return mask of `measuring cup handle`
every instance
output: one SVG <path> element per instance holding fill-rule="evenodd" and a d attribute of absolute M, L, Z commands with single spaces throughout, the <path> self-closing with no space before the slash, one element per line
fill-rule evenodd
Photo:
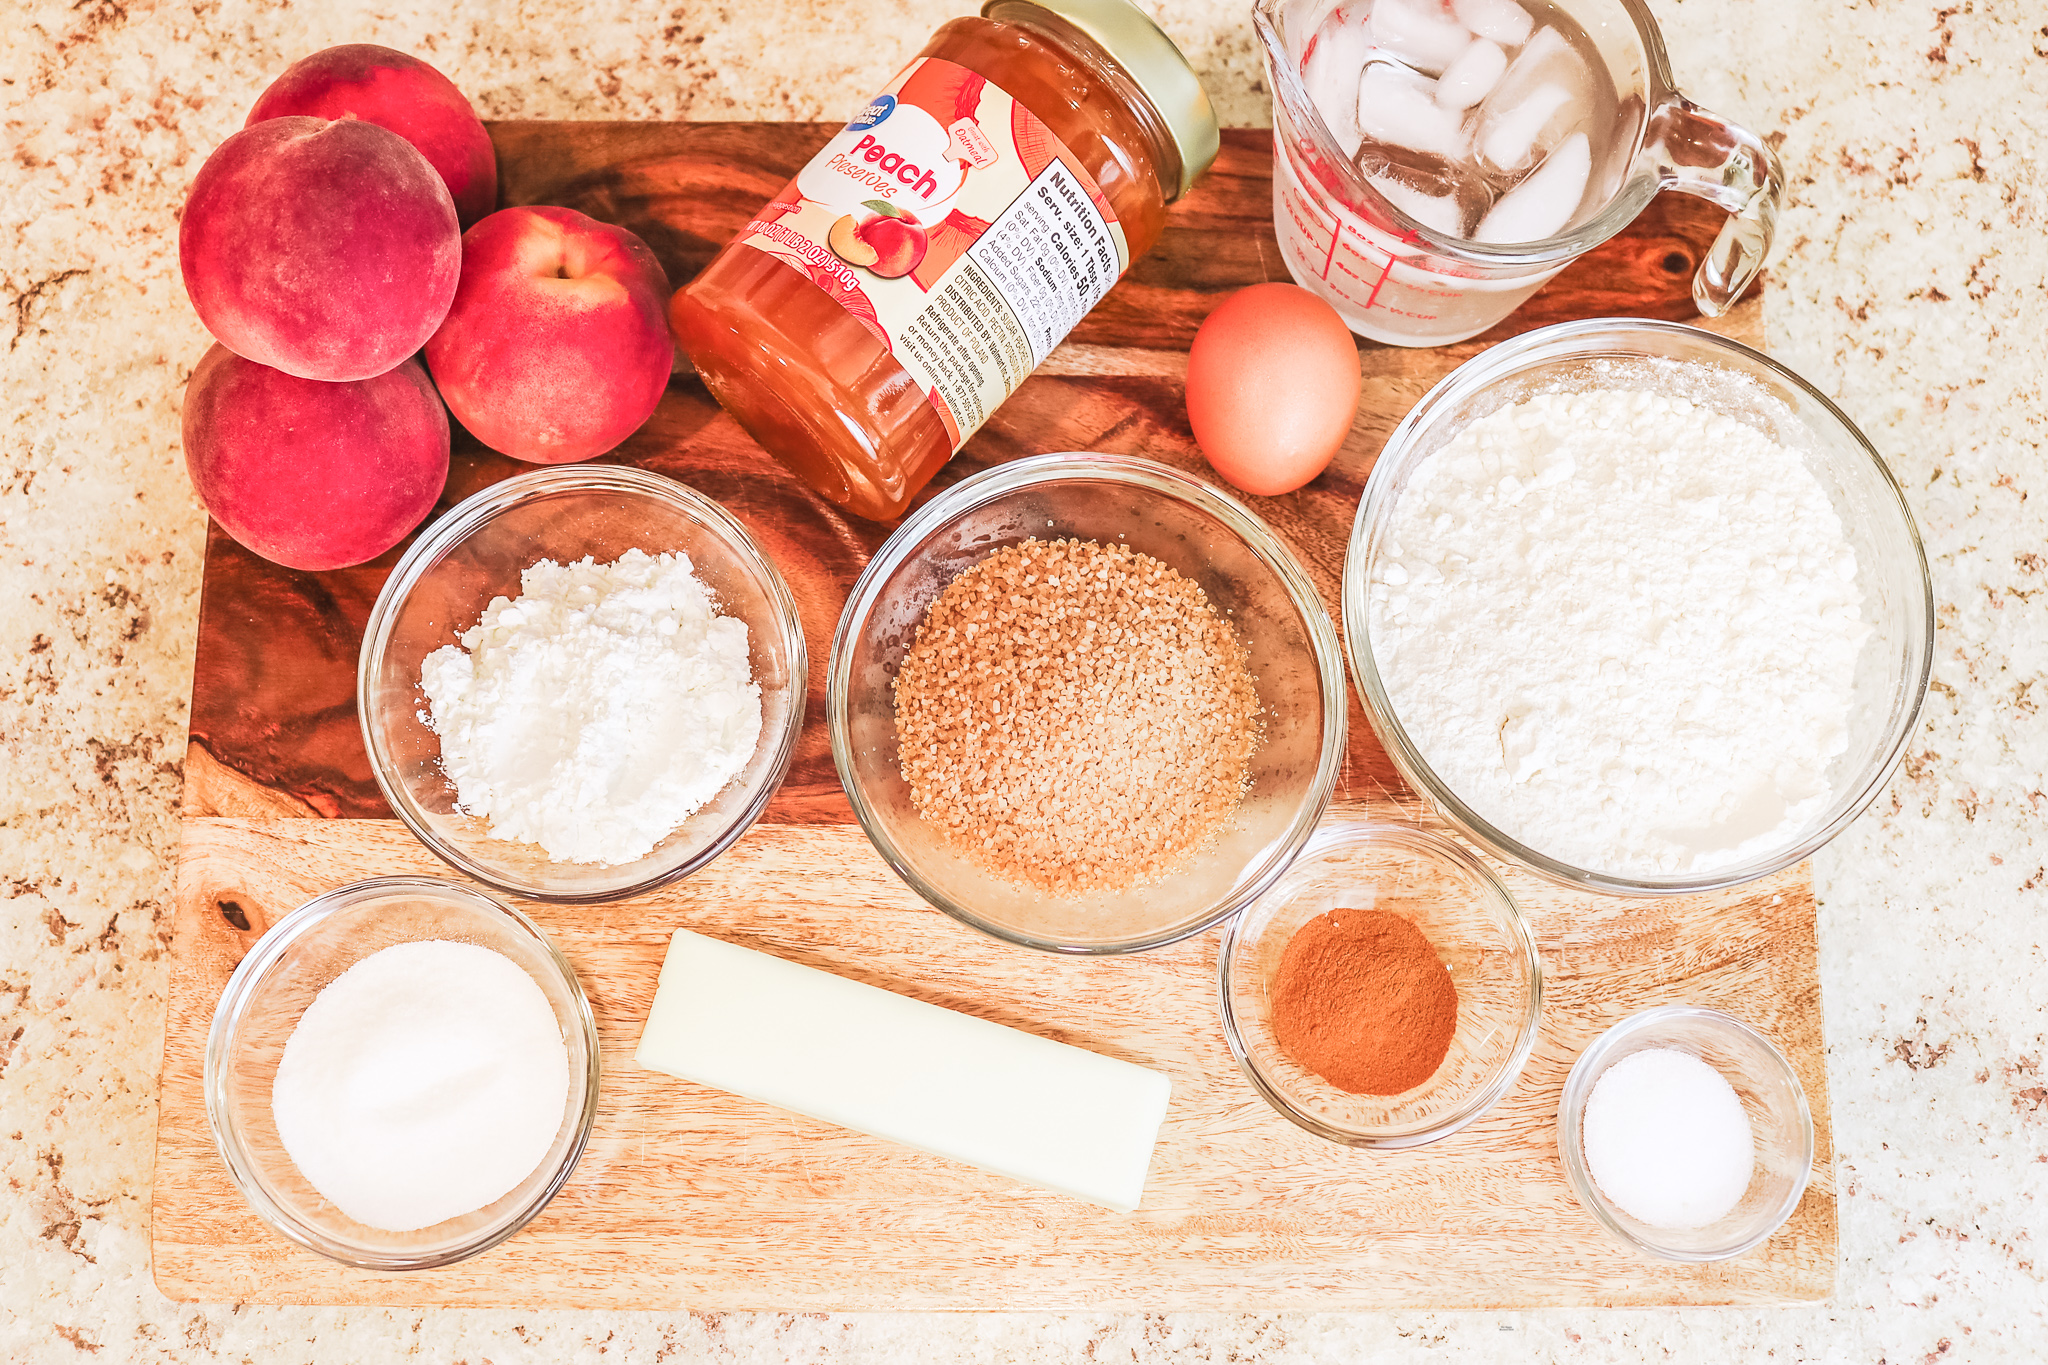
<path fill-rule="evenodd" d="M 1772 243 L 1786 180 L 1775 150 L 1749 131 L 1675 95 L 1656 112 L 1651 124 L 1650 148 L 1659 159 L 1660 186 L 1704 198 L 1727 209 L 1730 215 L 1695 275 L 1692 294 L 1702 314 L 1720 317 L 1737 301 L 1763 264 Z"/>

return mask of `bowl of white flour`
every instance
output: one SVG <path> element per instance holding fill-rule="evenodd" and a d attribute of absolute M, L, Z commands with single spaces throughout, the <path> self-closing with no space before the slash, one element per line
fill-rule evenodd
<path fill-rule="evenodd" d="M 1879 455 L 1840 411 L 1792 372 L 1744 345 L 1677 323 L 1609 318 L 1547 327 L 1488 350 L 1435 387 L 1394 432 L 1370 475 L 1348 548 L 1343 603 L 1346 646 L 1368 718 L 1410 785 L 1467 835 L 1496 854 L 1564 884 L 1618 894 L 1677 894 L 1740 884 L 1805 858 L 1848 824 L 1886 784 L 1916 723 L 1932 661 L 1932 598 L 1921 542 L 1899 488 Z"/>
<path fill-rule="evenodd" d="M 393 569 L 367 624 L 358 673 L 358 712 L 379 785 L 399 818 L 449 865 L 507 892 L 551 901 L 598 901 L 636 894 L 704 867 L 753 824 L 786 775 L 803 719 L 808 662 L 799 612 L 781 576 L 743 525 L 708 498 L 665 476 L 634 468 L 578 465 L 536 470 L 482 489 L 429 527 Z"/>

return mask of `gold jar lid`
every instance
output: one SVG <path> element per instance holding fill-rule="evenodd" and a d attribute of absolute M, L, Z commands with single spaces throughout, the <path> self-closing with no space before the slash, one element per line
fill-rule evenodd
<path fill-rule="evenodd" d="M 1185 194 L 1214 161 L 1220 148 L 1219 124 L 1212 104 L 1181 51 L 1149 15 L 1127 0 L 1027 0 L 1078 29 L 1118 61 L 1154 106 L 1174 140 L 1181 162 L 1181 178 L 1175 198 Z M 1015 0 L 987 0 L 982 12 L 985 16 Z"/>

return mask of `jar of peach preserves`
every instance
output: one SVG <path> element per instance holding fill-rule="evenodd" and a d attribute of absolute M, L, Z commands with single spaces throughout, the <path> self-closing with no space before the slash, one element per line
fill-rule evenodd
<path fill-rule="evenodd" d="M 864 518 L 893 519 L 1160 234 L 1166 211 L 1213 162 L 1220 141 L 1213 109 L 1181 53 L 1147 16 L 1125 0 L 990 0 L 979 16 L 952 20 L 670 304 L 671 328 L 713 395 L 763 446 L 829 500 Z"/>

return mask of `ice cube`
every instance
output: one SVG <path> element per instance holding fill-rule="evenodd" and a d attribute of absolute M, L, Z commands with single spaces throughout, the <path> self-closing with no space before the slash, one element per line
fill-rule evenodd
<path fill-rule="evenodd" d="M 1448 196 L 1433 196 L 1421 193 L 1393 177 L 1375 176 L 1368 181 L 1392 203 L 1424 226 L 1450 237 L 1464 237 L 1468 231 L 1463 212 L 1455 199 Z"/>
<path fill-rule="evenodd" d="M 1334 10 L 1317 32 L 1303 67 L 1303 80 L 1309 94 L 1345 157 L 1356 154 L 1361 140 L 1357 119 L 1358 76 L 1367 62 L 1373 46 L 1368 24 L 1361 10 L 1346 6 Z"/>
<path fill-rule="evenodd" d="M 1375 0 L 1370 19 L 1371 35 L 1378 46 L 1420 72 L 1433 76 L 1442 73 L 1472 41 L 1472 34 L 1453 16 L 1444 0 Z"/>
<path fill-rule="evenodd" d="M 1448 109 L 1462 111 L 1480 102 L 1499 80 L 1506 69 L 1507 57 L 1498 43 L 1482 38 L 1473 41 L 1439 78 L 1435 96 L 1438 103 Z"/>
<path fill-rule="evenodd" d="M 1359 77 L 1357 123 L 1362 133 L 1361 152 L 1373 142 L 1454 159 L 1462 159 L 1471 152 L 1460 111 L 1445 109 L 1435 101 L 1436 82 L 1393 61 L 1377 60 L 1369 62 Z"/>
<path fill-rule="evenodd" d="M 1479 36 L 1510 47 L 1518 46 L 1528 39 L 1534 25 L 1533 17 L 1513 0 L 1452 0 L 1455 16 L 1462 25 Z"/>
<path fill-rule="evenodd" d="M 1468 237 L 1490 207 L 1494 193 L 1491 186 L 1469 163 L 1367 140 L 1356 159 L 1357 169 L 1384 197 L 1423 224 L 1449 236 Z"/>
<path fill-rule="evenodd" d="M 1547 84 L 1536 87 L 1519 105 L 1495 111 L 1492 118 L 1483 122 L 1479 129 L 1478 152 L 1488 170 L 1508 177 L 1535 159 L 1544 136 L 1572 102 L 1573 92 L 1563 85 Z"/>
<path fill-rule="evenodd" d="M 1570 222 L 1585 194 L 1591 168 L 1590 141 L 1584 132 L 1574 132 L 1563 140 L 1538 169 L 1497 200 L 1479 224 L 1473 240 L 1499 244 L 1534 242 L 1554 236 Z"/>
<path fill-rule="evenodd" d="M 1472 134 L 1481 170 L 1497 180 L 1508 181 L 1538 163 L 1565 135 L 1584 124 L 1591 110 L 1591 74 L 1582 58 L 1554 28 L 1544 28 L 1536 33 L 1480 104 Z"/>

